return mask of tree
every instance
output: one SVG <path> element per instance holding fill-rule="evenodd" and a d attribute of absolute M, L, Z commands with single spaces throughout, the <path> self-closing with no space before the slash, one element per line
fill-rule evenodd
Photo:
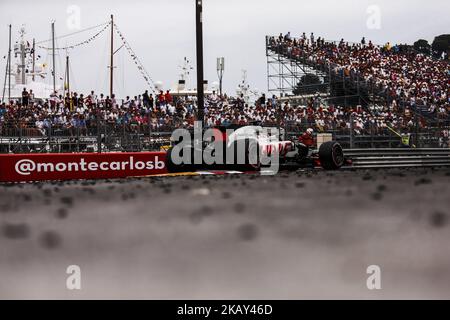
<path fill-rule="evenodd" d="M 450 34 L 444 34 L 446 35 L 441 35 L 436 37 L 433 42 L 432 46 L 433 52 L 435 57 L 441 57 L 442 53 L 448 53 L 450 50 Z"/>
<path fill-rule="evenodd" d="M 318 92 L 326 92 L 326 86 L 324 86 L 319 76 L 318 76 L 314 74 L 307 74 L 303 76 L 302 77 L 300 81 L 297 85 L 293 92 L 294 95 L 302 95 L 315 94 Z"/>
<path fill-rule="evenodd" d="M 429 44 L 427 40 L 421 39 L 417 41 L 416 41 L 413 46 L 416 52 L 422 53 L 425 54 L 430 54 L 431 49 L 431 45 Z"/>

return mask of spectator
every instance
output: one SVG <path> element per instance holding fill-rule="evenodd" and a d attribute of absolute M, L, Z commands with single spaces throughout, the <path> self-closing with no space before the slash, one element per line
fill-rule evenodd
<path fill-rule="evenodd" d="M 22 94 L 22 105 L 24 106 L 28 106 L 29 104 L 29 94 L 26 89 L 27 88 L 24 88 Z"/>
<path fill-rule="evenodd" d="M 171 104 L 173 103 L 173 100 L 172 95 L 171 95 L 169 90 L 167 90 L 166 95 L 165 93 L 164 99 L 166 103 Z"/>
<path fill-rule="evenodd" d="M 158 96 L 158 103 L 161 104 L 165 104 L 165 96 L 163 91 L 161 90 Z"/>
<path fill-rule="evenodd" d="M 143 103 L 145 108 L 148 109 L 150 108 L 150 97 L 147 89 L 143 95 Z"/>

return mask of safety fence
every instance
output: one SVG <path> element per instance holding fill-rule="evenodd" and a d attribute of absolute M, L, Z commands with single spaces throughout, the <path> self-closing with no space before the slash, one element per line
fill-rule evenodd
<path fill-rule="evenodd" d="M 35 124 L 25 123 L 10 125 L 0 125 L 0 153 L 60 153 L 85 152 L 89 153 L 110 152 L 135 152 L 159 150 L 164 146 L 168 144 L 172 131 L 176 128 L 180 128 L 183 126 L 160 124 L 153 125 L 133 123 L 120 124 L 113 122 L 102 121 L 100 122 L 94 122 L 89 125 L 70 126 L 64 125 L 48 125 L 37 128 Z"/>
<path fill-rule="evenodd" d="M 172 132 L 182 126 L 165 125 L 151 126 L 144 124 L 121 124 L 102 122 L 94 126 L 67 127 L 55 126 L 39 128 L 32 126 L 4 126 L 0 128 L 0 153 L 64 153 L 85 152 L 90 153 L 113 152 L 129 152 L 158 151 L 169 145 Z M 339 122 L 317 123 L 313 121 L 304 121 L 298 123 L 294 121 L 284 121 L 281 126 L 286 136 L 281 139 L 298 139 L 308 128 L 312 127 L 316 133 L 331 133 L 334 139 L 347 149 L 362 148 L 396 148 L 403 145 L 402 140 L 402 135 L 407 135 L 411 147 L 420 148 L 449 148 L 449 132 L 450 126 L 447 124 L 434 127 L 421 127 L 415 124 L 405 128 L 381 128 L 374 125 L 361 128 L 353 121 L 346 118 Z M 267 124 L 260 125 L 277 126 L 273 123 Z"/>

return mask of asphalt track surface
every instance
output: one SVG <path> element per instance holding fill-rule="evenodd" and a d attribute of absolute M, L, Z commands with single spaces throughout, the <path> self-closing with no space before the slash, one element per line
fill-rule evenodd
<path fill-rule="evenodd" d="M 145 178 L 116 181 L 49 183 L 0 186 L 0 298 L 5 299 L 231 299 L 415 299 L 450 298 L 450 169 L 393 169 L 376 171 L 342 171 L 338 172 L 304 171 L 282 173 L 273 177 L 250 175 Z M 66 288 L 66 268 L 71 265 L 81 266 L 81 291 L 71 291 Z M 367 266 L 378 265 L 381 269 L 381 290 L 367 290 Z"/>

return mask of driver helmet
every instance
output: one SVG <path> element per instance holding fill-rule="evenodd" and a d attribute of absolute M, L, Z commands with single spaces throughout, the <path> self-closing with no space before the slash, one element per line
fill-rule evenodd
<path fill-rule="evenodd" d="M 310 135 L 311 135 L 315 132 L 314 131 L 312 128 L 308 128 L 310 129 L 307 129 L 307 133 Z"/>

